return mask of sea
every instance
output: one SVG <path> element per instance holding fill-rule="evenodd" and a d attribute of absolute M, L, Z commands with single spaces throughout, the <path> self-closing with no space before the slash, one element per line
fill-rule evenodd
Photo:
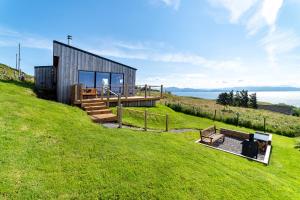
<path fill-rule="evenodd" d="M 283 104 L 292 105 L 298 107 L 300 107 L 300 91 L 273 91 L 257 92 L 253 92 L 249 91 L 248 94 L 255 93 L 257 94 L 257 100 L 261 102 L 266 102 L 274 104 L 285 103 Z M 217 99 L 217 98 L 220 93 L 221 92 L 173 92 L 171 93 L 180 96 L 189 96 L 202 98 L 207 99 Z"/>

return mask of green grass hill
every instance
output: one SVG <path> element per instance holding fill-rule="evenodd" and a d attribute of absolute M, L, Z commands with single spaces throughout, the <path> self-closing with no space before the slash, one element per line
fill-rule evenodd
<path fill-rule="evenodd" d="M 16 69 L 0 63 L 0 80 L 18 80 L 18 71 Z M 25 73 L 23 73 L 26 81 L 33 82 L 34 77 Z"/>
<path fill-rule="evenodd" d="M 273 140 L 273 148 L 270 165 L 266 166 L 246 159 L 205 147 L 194 142 L 199 136 L 199 132 L 180 133 L 162 133 L 138 131 L 122 129 L 108 129 L 98 124 L 93 123 L 87 115 L 79 108 L 37 98 L 30 85 L 14 81 L 0 81 L 0 199 L 300 199 L 300 193 L 300 152 L 295 146 L 298 139 L 274 135 Z M 186 123 L 189 127 L 202 128 L 215 123 L 211 120 L 175 112 L 162 104 L 150 110 L 159 113 L 165 110 L 170 113 L 171 117 L 177 119 L 174 127 L 183 127 Z M 218 126 L 229 126 L 218 121 Z M 250 132 L 254 130 L 242 129 Z"/>

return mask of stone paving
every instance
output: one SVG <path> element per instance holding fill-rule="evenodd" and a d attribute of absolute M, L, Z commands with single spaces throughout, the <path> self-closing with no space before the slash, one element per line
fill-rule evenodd
<path fill-rule="evenodd" d="M 242 150 L 242 144 L 243 140 L 238 139 L 230 137 L 225 137 L 225 140 L 223 144 L 222 141 L 215 142 L 212 146 L 225 150 L 229 151 L 234 153 L 241 154 Z M 257 160 L 263 160 L 264 158 L 264 154 L 258 154 L 258 156 Z"/>

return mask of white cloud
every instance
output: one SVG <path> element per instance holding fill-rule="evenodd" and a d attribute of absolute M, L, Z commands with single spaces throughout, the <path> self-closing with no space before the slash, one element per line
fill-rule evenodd
<path fill-rule="evenodd" d="M 0 28 L 0 46 L 5 47 L 16 47 L 20 41 L 22 47 L 24 47 L 42 49 L 52 50 L 52 40 L 28 33 L 23 33 L 13 30 L 1 27 Z"/>
<path fill-rule="evenodd" d="M 274 31 L 276 28 L 276 20 L 283 3 L 283 0 L 263 0 L 261 4 L 259 9 L 255 12 L 249 20 L 247 24 L 247 28 L 250 34 L 254 34 L 258 31 L 264 26 L 268 26 L 270 30 L 270 31 Z"/>
<path fill-rule="evenodd" d="M 238 58 L 229 59 L 221 60 L 214 60 L 208 59 L 200 55 L 192 53 L 175 52 L 173 51 L 168 52 L 166 49 L 141 45 L 139 48 L 132 48 L 131 46 L 127 49 L 120 48 L 118 44 L 124 42 L 111 42 L 112 46 L 107 45 L 109 44 L 102 45 L 98 45 L 100 48 L 99 49 L 91 48 L 87 46 L 85 48 L 92 52 L 100 55 L 118 58 L 132 59 L 139 60 L 143 60 L 155 62 L 161 62 L 173 64 L 186 64 L 201 67 L 216 69 L 241 70 L 241 60 Z M 106 48 L 101 48 L 103 46 Z"/>
<path fill-rule="evenodd" d="M 181 2 L 181 0 L 159 0 L 161 1 L 166 5 L 175 9 L 176 10 L 178 10 Z"/>
<path fill-rule="evenodd" d="M 277 25 L 277 19 L 284 2 L 283 0 L 259 0 L 261 1 L 253 0 L 207 0 L 214 5 L 221 6 L 230 12 L 230 22 L 235 23 L 239 22 L 243 25 L 245 25 L 247 31 L 250 36 L 257 34 L 262 28 L 267 28 L 267 32 L 259 42 L 264 49 L 267 54 L 268 59 L 272 65 L 276 65 L 278 58 L 280 55 L 291 51 L 299 46 L 299 38 L 293 30 L 285 30 L 281 29 L 279 32 Z M 244 15 L 245 17 L 243 21 L 240 20 Z"/>
<path fill-rule="evenodd" d="M 257 1 L 258 0 L 209 0 L 210 3 L 215 6 L 222 6 L 226 8 L 230 13 L 230 22 L 233 23 L 237 23 L 242 16 L 253 6 L 254 6 Z"/>
<path fill-rule="evenodd" d="M 268 59 L 269 59 L 271 63 L 276 64 L 278 55 L 281 54 L 287 53 L 300 46 L 300 38 L 296 35 L 294 31 L 290 30 L 283 31 L 279 30 L 273 30 L 275 31 L 270 31 L 260 42 L 263 47 L 267 53 L 268 55 Z"/>

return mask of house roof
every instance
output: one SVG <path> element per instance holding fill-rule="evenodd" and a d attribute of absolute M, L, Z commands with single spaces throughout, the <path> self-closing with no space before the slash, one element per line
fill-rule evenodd
<path fill-rule="evenodd" d="M 64 43 L 54 40 L 53 39 L 53 43 L 56 43 L 70 48 L 74 49 L 78 51 L 80 51 L 87 54 L 103 59 L 113 63 L 118 64 L 131 69 L 136 70 L 137 70 L 137 69 L 127 65 L 120 63 L 104 57 L 98 55 L 84 50 L 78 48 Z"/>
<path fill-rule="evenodd" d="M 54 67 L 51 65 L 47 65 L 49 66 L 34 66 L 34 68 L 43 68 Z"/>

